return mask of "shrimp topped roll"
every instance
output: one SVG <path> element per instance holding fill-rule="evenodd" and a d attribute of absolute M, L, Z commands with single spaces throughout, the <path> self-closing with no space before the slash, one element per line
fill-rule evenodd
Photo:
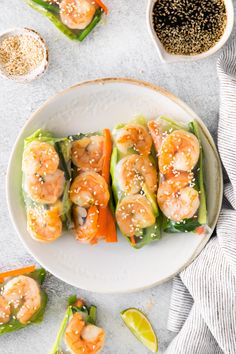
<path fill-rule="evenodd" d="M 68 352 L 75 354 L 95 354 L 101 352 L 104 345 L 105 339 L 105 331 L 100 327 L 96 326 L 96 312 L 97 310 L 95 306 L 87 306 L 83 300 L 75 298 L 77 296 L 71 296 L 68 301 L 69 306 L 68 307 L 57 336 L 55 343 L 51 352 L 51 354 L 61 353 Z"/>
<path fill-rule="evenodd" d="M 108 15 L 108 9 L 102 0 L 28 0 L 27 3 L 35 10 L 39 12 L 50 20 L 55 26 L 58 29 L 67 37 L 72 40 L 83 41 L 96 26 L 102 18 L 104 13 Z"/>
<path fill-rule="evenodd" d="M 114 145 L 111 163 L 112 187 L 116 203 L 116 219 L 119 227 L 122 233 L 134 248 L 140 248 L 160 238 L 160 229 L 159 214 L 156 199 L 156 195 L 158 184 L 155 156 L 152 155 L 152 139 L 147 127 L 147 122 L 143 117 L 139 117 L 127 124 L 120 124 L 114 128 L 113 135 Z"/>
<path fill-rule="evenodd" d="M 68 197 L 68 193 L 70 182 L 70 142 L 67 138 L 61 139 L 54 138 L 50 132 L 39 130 L 32 135 L 25 139 L 23 156 L 22 161 L 23 183 L 22 185 L 27 217 L 27 227 L 30 234 L 35 240 L 42 242 L 51 242 L 56 240 L 62 233 L 63 227 L 67 228 L 71 225 L 70 214 L 70 201 Z"/>
<path fill-rule="evenodd" d="M 148 122 L 148 128 L 153 139 L 158 159 L 158 164 L 160 175 L 160 181 L 157 193 L 157 200 L 164 217 L 163 227 L 165 232 L 186 232 L 195 231 L 199 233 L 204 233 L 207 220 L 206 200 L 204 184 L 203 157 L 203 151 L 200 138 L 200 129 L 196 121 L 191 122 L 188 126 L 180 125 L 164 117 L 161 117 L 156 120 Z"/>
<path fill-rule="evenodd" d="M 103 238 L 107 242 L 117 242 L 115 223 L 111 209 L 111 197 L 109 188 L 110 180 L 110 161 L 112 149 L 112 144 L 111 135 L 109 129 L 104 129 L 102 134 L 97 133 L 91 134 L 83 134 L 71 136 L 71 154 L 74 172 L 69 194 L 70 199 L 73 204 L 72 211 L 76 239 L 84 243 L 95 244 L 99 239 Z"/>
<path fill-rule="evenodd" d="M 0 335 L 23 328 L 32 323 L 37 323 L 42 321 L 47 301 L 47 294 L 41 289 L 41 285 L 43 282 L 46 274 L 44 269 L 37 269 L 36 271 L 34 266 L 30 266 L 25 268 L 14 270 L 0 274 L 0 278 L 2 282 L 0 285 Z"/>

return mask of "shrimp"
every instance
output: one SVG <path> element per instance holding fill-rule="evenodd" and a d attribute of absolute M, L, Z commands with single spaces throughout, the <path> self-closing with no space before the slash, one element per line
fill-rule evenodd
<path fill-rule="evenodd" d="M 31 175 L 26 175 L 25 180 L 25 190 L 30 196 L 33 201 L 45 204 L 53 204 L 60 198 L 62 194 L 64 189 L 65 179 L 63 171 L 58 169 L 54 174 L 43 176 L 37 174 Z"/>
<path fill-rule="evenodd" d="M 95 354 L 100 352 L 104 344 L 105 337 L 105 333 L 103 329 L 94 325 L 90 324 L 86 325 L 80 313 L 76 312 L 72 316 L 69 322 L 65 331 L 64 340 L 69 350 L 74 354 Z"/>
<path fill-rule="evenodd" d="M 69 192 L 70 194 L 70 198 L 73 203 L 82 207 L 88 208 L 89 206 L 93 205 L 106 207 L 108 203 L 110 196 L 107 183 L 103 177 L 97 173 L 92 171 L 88 171 L 82 173 L 75 178 L 72 184 Z"/>
<path fill-rule="evenodd" d="M 28 175 L 37 174 L 41 176 L 44 176 L 48 174 L 52 174 L 56 172 L 59 165 L 59 157 L 55 149 L 51 144 L 43 142 L 38 141 L 34 141 L 27 145 L 24 151 L 23 156 L 22 170 Z"/>
<path fill-rule="evenodd" d="M 152 140 L 147 130 L 144 126 L 136 124 L 130 124 L 125 126 L 125 127 L 118 130 L 115 139 L 117 147 L 122 153 L 127 154 L 131 149 L 138 153 L 142 155 L 148 155 L 150 152 L 152 144 Z"/>
<path fill-rule="evenodd" d="M 60 4 L 60 17 L 62 22 L 67 26 L 72 29 L 77 29 L 81 30 L 88 26 L 92 20 L 95 14 L 96 9 L 96 5 L 94 1 L 90 0 L 62 0 Z"/>
<path fill-rule="evenodd" d="M 155 193 L 157 189 L 157 173 L 155 168 L 151 162 L 148 157 L 140 156 L 142 155 L 132 154 L 120 160 L 116 168 L 116 177 L 120 186 L 121 190 L 128 194 L 138 194 L 142 188 L 143 184 L 145 183 L 148 189 L 151 193 Z"/>
<path fill-rule="evenodd" d="M 35 313 L 38 311 L 41 305 L 41 299 L 40 290 L 39 286 L 35 280 L 27 276 L 21 275 L 8 281 L 5 286 L 2 295 L 4 298 L 13 309 L 17 311 L 16 317 L 19 322 L 23 324 L 27 324 Z"/>
<path fill-rule="evenodd" d="M 161 128 L 160 124 L 158 124 L 158 122 L 154 120 L 152 120 L 148 122 L 148 128 L 154 143 L 155 148 L 157 153 L 159 153 L 161 146 L 163 140 L 164 134 Z"/>
<path fill-rule="evenodd" d="M 73 209 L 73 218 L 75 223 L 75 227 L 76 239 L 84 243 L 92 243 L 97 233 L 98 229 L 98 216 L 99 212 L 97 207 L 95 206 L 91 206 L 88 210 L 88 211 L 84 208 L 78 206 L 74 206 Z"/>
<path fill-rule="evenodd" d="M 193 169 L 197 163 L 199 158 L 200 151 L 200 147 L 199 142 L 195 135 L 192 134 L 183 130 L 176 130 L 165 138 L 161 146 L 159 157 L 159 168 L 161 173 L 164 174 L 168 173 L 172 169 L 179 171 L 189 171 Z"/>
<path fill-rule="evenodd" d="M 96 172 L 101 172 L 103 165 L 103 159 L 104 153 L 103 155 L 104 145 L 104 137 L 102 136 L 95 135 L 90 137 L 85 137 L 72 143 L 72 161 L 75 166 L 84 171 L 89 170 L 93 170 Z"/>
<path fill-rule="evenodd" d="M 0 324 L 3 324 L 9 322 L 11 313 L 10 307 L 6 299 L 2 296 L 0 296 Z"/>
<path fill-rule="evenodd" d="M 193 188 L 192 178 L 194 174 L 185 172 L 178 172 L 177 174 L 162 182 L 159 187 L 157 195 L 157 198 L 159 206 L 165 216 L 175 222 L 179 222 L 194 216 L 200 204 L 199 195 L 198 191 Z"/>
<path fill-rule="evenodd" d="M 153 215 L 152 208 L 150 203 L 145 196 L 139 195 L 131 195 L 123 198 L 118 205 L 116 212 L 116 216 L 117 222 L 123 234 L 130 237 L 135 235 L 139 233 L 141 229 L 149 227 L 155 223 L 155 216 Z"/>
<path fill-rule="evenodd" d="M 60 217 L 62 210 L 62 202 L 58 202 L 54 205 L 53 205 L 48 209 L 42 208 L 44 207 L 30 208 L 27 212 L 27 227 L 29 232 L 34 239 L 38 241 L 45 242 L 50 242 L 54 241 L 61 236 L 62 230 L 62 222 Z"/>

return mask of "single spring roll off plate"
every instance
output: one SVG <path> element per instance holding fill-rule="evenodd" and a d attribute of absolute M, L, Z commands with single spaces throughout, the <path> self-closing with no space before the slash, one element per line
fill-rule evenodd
<path fill-rule="evenodd" d="M 95 292 L 109 293 L 135 291 L 159 284 L 168 280 L 193 261 L 208 241 L 217 221 L 222 201 L 222 172 L 218 154 L 211 135 L 202 121 L 188 106 L 170 93 L 159 87 L 139 81 L 118 78 L 110 78 L 84 82 L 67 89 L 50 99 L 37 111 L 33 114 L 21 131 L 12 152 L 7 175 L 7 197 L 10 215 L 21 240 L 28 250 L 42 266 L 59 278 L 66 282 L 78 287 Z M 27 232 L 25 211 L 21 191 L 21 169 L 23 145 L 24 138 L 28 136 L 37 129 L 42 128 L 53 132 L 55 136 L 62 137 L 79 132 L 94 132 L 106 127 L 112 129 L 116 124 L 130 121 L 135 115 L 143 115 L 148 119 L 152 119 L 160 115 L 164 115 L 172 119 L 185 124 L 195 119 L 199 122 L 205 158 L 204 162 L 209 232 L 205 235 L 198 235 L 190 233 L 167 234 L 160 240 L 139 250 L 132 249 L 122 235 L 118 235 L 120 241 L 115 244 L 108 244 L 101 242 L 93 247 L 77 243 L 72 235 L 68 232 L 52 244 L 41 244 L 34 241 Z"/>

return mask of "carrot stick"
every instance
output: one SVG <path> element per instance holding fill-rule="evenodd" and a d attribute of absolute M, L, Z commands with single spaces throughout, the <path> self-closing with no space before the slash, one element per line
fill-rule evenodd
<path fill-rule="evenodd" d="M 108 14 L 108 9 L 106 5 L 100 0 L 95 0 L 95 1 L 100 8 L 102 8 L 106 15 Z"/>
<path fill-rule="evenodd" d="M 109 129 L 105 129 L 103 130 L 104 140 L 104 162 L 103 164 L 102 175 L 108 184 L 109 184 L 110 176 L 110 162 L 112 151 L 112 139 L 111 134 Z M 105 224 L 104 225 L 105 228 L 104 233 L 106 237 L 106 241 L 109 242 L 117 242 L 116 227 L 112 213 L 109 207 L 110 206 L 107 206 L 106 211 L 106 215 L 102 215 L 103 217 L 104 218 L 100 221 Z"/>
<path fill-rule="evenodd" d="M 136 245 L 135 237 L 134 236 L 130 236 L 131 243 L 132 245 Z"/>
<path fill-rule="evenodd" d="M 112 150 L 112 141 L 111 134 L 109 129 L 105 129 L 103 130 L 104 140 L 104 159 L 102 171 L 102 175 L 106 181 L 108 183 L 109 183 L 110 175 L 110 162 Z"/>
<path fill-rule="evenodd" d="M 105 237 L 107 242 L 115 242 L 117 241 L 116 234 L 116 229 L 113 217 L 111 212 L 109 206 L 105 207 L 100 207 L 99 210 L 98 222 L 99 228 L 98 227 L 97 237 L 101 237 L 103 236 Z M 102 175 L 108 184 L 109 184 L 110 176 L 110 162 L 112 150 L 112 141 L 111 134 L 109 129 L 105 129 L 103 130 L 104 142 L 104 158 L 102 171 Z"/>
<path fill-rule="evenodd" d="M 33 266 L 30 266 L 18 269 L 12 270 L 6 272 L 0 273 L 0 282 L 3 282 L 4 280 L 4 278 L 16 276 L 25 274 L 33 272 L 35 269 L 36 268 L 35 265 L 31 265 Z"/>
<path fill-rule="evenodd" d="M 105 236 L 107 228 L 107 211 L 109 207 L 101 207 L 99 208 L 98 221 L 98 231 L 96 236 L 98 237 Z"/>
<path fill-rule="evenodd" d="M 82 299 L 78 298 L 74 304 L 74 306 L 81 307 L 86 304 L 84 302 Z"/>
<path fill-rule="evenodd" d="M 106 242 L 113 243 L 117 242 L 117 236 L 116 227 L 112 213 L 109 207 L 107 210 L 107 231 Z"/>
<path fill-rule="evenodd" d="M 195 232 L 199 235 L 204 235 L 205 233 L 205 227 L 204 226 L 200 226 L 196 228 Z"/>

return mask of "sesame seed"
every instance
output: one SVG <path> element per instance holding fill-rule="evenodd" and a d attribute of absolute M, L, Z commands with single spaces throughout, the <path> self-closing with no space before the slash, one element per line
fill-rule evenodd
<path fill-rule="evenodd" d="M 16 35 L 14 36 L 10 36 L 4 39 L 1 44 L 0 49 L 0 62 L 8 75 L 19 75 L 17 76 L 25 75 L 39 66 L 43 59 L 43 49 L 41 43 L 36 39 L 31 36 L 27 35 Z"/>
<path fill-rule="evenodd" d="M 223 0 L 157 0 L 153 8 L 153 27 L 158 37 L 167 51 L 172 54 L 183 55 L 195 55 L 207 51 L 217 43 L 223 34 L 226 26 L 226 8 Z"/>

